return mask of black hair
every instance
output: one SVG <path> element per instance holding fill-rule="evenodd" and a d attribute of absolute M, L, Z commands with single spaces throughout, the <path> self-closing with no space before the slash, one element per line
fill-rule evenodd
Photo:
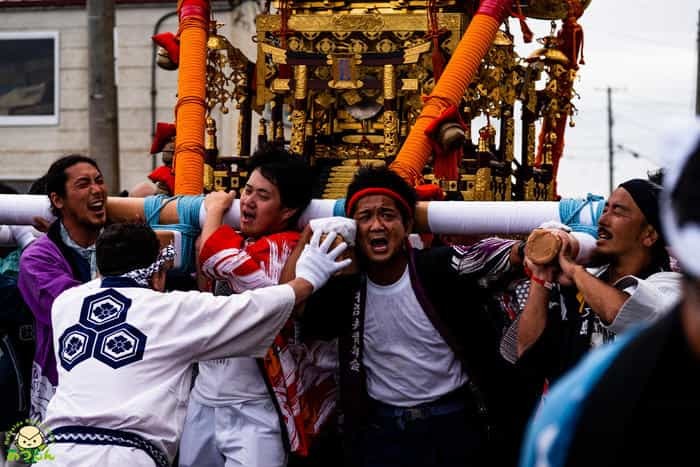
<path fill-rule="evenodd" d="M 627 191 L 642 214 L 644 218 L 644 225 L 649 225 L 653 227 L 658 234 L 658 238 L 652 246 L 650 251 L 652 259 L 651 264 L 654 269 L 670 270 L 670 259 L 666 247 L 666 240 L 661 227 L 659 200 L 662 191 L 662 187 L 649 180 L 643 179 L 632 179 L 618 185 Z"/>
<path fill-rule="evenodd" d="M 66 172 L 67 169 L 79 163 L 87 163 L 93 166 L 101 172 L 95 160 L 87 156 L 76 154 L 72 154 L 64 156 L 53 162 L 45 175 L 46 179 L 46 193 L 50 196 L 52 192 L 62 197 L 66 197 L 66 183 L 68 178 Z M 51 202 L 51 209 L 53 214 L 57 217 L 61 217 L 61 212 Z"/>
<path fill-rule="evenodd" d="M 281 206 L 298 210 L 288 221 L 288 227 L 295 227 L 299 218 L 312 199 L 313 181 L 313 175 L 310 166 L 300 156 L 295 156 L 278 144 L 267 144 L 258 148 L 251 157 L 248 163 L 248 170 L 251 174 L 256 168 L 268 180 L 276 186 L 279 191 Z"/>
<path fill-rule="evenodd" d="M 697 186 L 700 175 L 700 141 L 688 159 L 671 194 L 671 198 L 673 209 L 675 210 L 679 225 L 682 226 L 688 223 L 700 223 L 700 191 Z"/>
<path fill-rule="evenodd" d="M 143 223 L 116 223 L 105 227 L 96 242 L 96 257 L 98 269 L 103 276 L 115 276 L 123 274 L 132 270 L 147 267 L 157 260 L 160 250 L 160 246 L 157 236 L 151 227 Z"/>
<path fill-rule="evenodd" d="M 400 203 L 396 203 L 400 212 L 405 226 L 414 217 L 417 198 L 415 190 L 398 174 L 386 166 L 366 166 L 360 168 L 347 188 L 346 201 L 348 203 L 355 193 L 368 188 L 386 188 L 397 193 L 406 203 L 409 206 L 410 212 Z M 354 212 L 356 205 L 352 207 L 352 211 L 347 213 L 350 217 Z"/>

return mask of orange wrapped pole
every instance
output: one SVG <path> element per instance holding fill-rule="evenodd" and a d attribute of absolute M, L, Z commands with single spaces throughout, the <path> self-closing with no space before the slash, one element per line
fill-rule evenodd
<path fill-rule="evenodd" d="M 175 111 L 176 115 L 176 140 L 174 157 L 175 195 L 197 195 L 203 192 L 204 132 L 206 106 L 205 102 L 206 82 L 206 45 L 208 32 L 209 0 L 181 0 L 178 7 L 180 47 L 178 84 L 178 100 Z"/>
<path fill-rule="evenodd" d="M 512 0 L 483 0 L 431 94 L 425 98 L 422 110 L 395 160 L 390 167 L 412 185 L 417 185 L 421 179 L 422 170 L 426 164 L 431 153 L 431 146 L 425 133 L 426 129 L 431 122 L 449 107 L 459 104 L 480 65 L 481 61 L 491 46 L 500 25 L 509 13 Z"/>

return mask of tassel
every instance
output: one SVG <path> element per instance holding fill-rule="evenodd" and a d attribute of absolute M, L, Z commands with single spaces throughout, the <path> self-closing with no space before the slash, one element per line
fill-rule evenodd
<path fill-rule="evenodd" d="M 434 80 L 435 83 L 437 83 L 441 76 L 445 66 L 445 59 L 440 48 L 439 43 L 439 37 L 435 36 L 433 38 L 432 63 Z"/>
<path fill-rule="evenodd" d="M 533 39 L 534 35 L 532 31 L 527 24 L 524 16 L 523 16 L 518 17 L 518 18 L 522 33 L 524 42 L 527 43 L 531 43 Z"/>
<path fill-rule="evenodd" d="M 451 180 L 457 180 L 459 176 L 458 162 L 461 155 L 461 148 L 447 151 L 442 151 L 441 153 L 435 152 L 434 157 L 433 169 L 435 177 L 438 179 Z"/>
<path fill-rule="evenodd" d="M 434 174 L 437 179 L 457 180 L 459 177 L 459 164 L 462 154 L 462 146 L 455 148 L 443 148 L 438 139 L 438 134 L 441 126 L 447 123 L 454 122 L 466 130 L 466 125 L 462 119 L 457 106 L 454 105 L 447 108 L 428 125 L 424 131 L 430 145 L 433 151 L 433 168 Z"/>
<path fill-rule="evenodd" d="M 525 16 L 522 12 L 520 2 L 516 1 L 515 3 L 517 11 L 513 15 L 518 19 L 520 26 L 524 43 L 531 43 L 533 39 L 534 35 L 532 31 L 529 27 L 526 22 Z"/>
<path fill-rule="evenodd" d="M 434 82 L 437 83 L 441 76 L 446 64 L 445 58 L 440 48 L 439 41 L 440 37 L 446 31 L 440 30 L 437 15 L 437 8 L 435 0 L 428 0 L 427 16 L 428 28 L 426 38 L 431 38 L 433 43 L 431 60 L 432 62 Z"/>
<path fill-rule="evenodd" d="M 564 21 L 562 29 L 559 35 L 562 44 L 561 49 L 570 60 L 571 66 L 574 70 L 578 70 L 578 64 L 586 64 L 583 53 L 584 33 L 582 26 L 577 21 L 584 11 L 579 0 L 568 0 L 568 15 Z"/>

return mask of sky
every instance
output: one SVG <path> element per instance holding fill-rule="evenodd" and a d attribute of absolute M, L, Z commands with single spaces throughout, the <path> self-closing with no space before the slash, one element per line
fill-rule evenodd
<path fill-rule="evenodd" d="M 697 64 L 698 13 L 700 6 L 699 0 L 592 0 L 579 21 L 584 30 L 584 47 L 585 65 L 581 66 L 575 88 L 581 98 L 574 101 L 578 111 L 573 128 L 567 128 L 565 149 L 558 176 L 558 192 L 564 198 L 579 198 L 591 193 L 605 196 L 609 194 L 608 161 L 607 86 L 612 87 L 613 146 L 621 145 L 625 150 L 615 150 L 613 160 L 613 186 L 632 178 L 646 178 L 647 172 L 662 167 L 662 149 L 660 141 L 674 122 L 693 118 L 695 111 Z M 528 19 L 528 24 L 538 38 L 547 35 L 550 28 L 549 21 Z M 525 56 L 540 45 L 534 42 L 530 44 L 515 43 L 520 56 Z M 520 34 L 517 22 L 511 20 L 511 30 L 518 38 Z M 630 152 L 640 154 L 637 159 Z"/>

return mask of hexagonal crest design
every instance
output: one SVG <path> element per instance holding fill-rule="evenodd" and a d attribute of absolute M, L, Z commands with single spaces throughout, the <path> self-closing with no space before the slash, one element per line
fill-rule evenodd
<path fill-rule="evenodd" d="M 59 339 L 59 349 L 58 354 L 61 365 L 65 370 L 69 371 L 79 363 L 87 359 L 92 355 L 96 337 L 96 333 L 92 330 L 77 324 L 66 329 Z"/>
<path fill-rule="evenodd" d="M 98 331 L 105 330 L 125 322 L 128 309 L 130 308 L 131 300 L 113 289 L 109 289 L 85 298 L 82 305 L 80 318 L 79 322 L 87 327 Z"/>
<path fill-rule="evenodd" d="M 104 363 L 115 369 L 119 368 L 142 359 L 144 353 L 147 336 L 131 325 L 124 323 L 112 329 L 99 333 L 95 346 L 94 357 Z"/>

